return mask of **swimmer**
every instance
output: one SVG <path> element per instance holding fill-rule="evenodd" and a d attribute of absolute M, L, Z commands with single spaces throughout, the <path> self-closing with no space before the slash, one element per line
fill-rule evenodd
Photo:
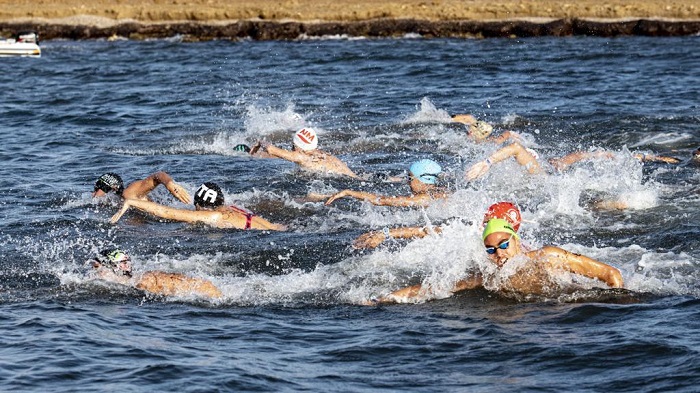
<path fill-rule="evenodd" d="M 194 201 L 195 210 L 180 209 L 162 205 L 148 201 L 129 199 L 125 200 L 121 210 L 111 218 L 110 223 L 116 223 L 127 210 L 131 207 L 164 219 L 190 223 L 203 223 L 216 228 L 227 228 L 283 231 L 287 229 L 284 225 L 272 223 L 253 213 L 235 206 L 224 206 L 224 194 L 217 184 L 210 182 L 206 182 L 199 187 L 195 194 Z"/>
<path fill-rule="evenodd" d="M 331 196 L 324 204 L 329 205 L 339 198 L 347 197 L 351 197 L 372 203 L 379 206 L 426 207 L 436 200 L 447 198 L 450 194 L 446 193 L 444 189 L 437 186 L 436 184 L 442 171 L 441 166 L 435 161 L 428 159 L 424 159 L 413 163 L 409 169 L 409 185 L 413 194 L 409 196 L 383 196 L 361 191 L 348 190 L 348 189 L 341 191 Z"/>
<path fill-rule="evenodd" d="M 474 116 L 467 114 L 460 114 L 452 116 L 452 121 L 464 124 L 468 126 L 468 137 L 477 143 L 488 142 L 492 142 L 498 144 L 506 143 L 509 140 L 520 140 L 521 138 L 519 134 L 508 130 L 504 131 L 500 136 L 490 137 L 493 131 L 493 126 L 486 122 L 477 120 Z"/>
<path fill-rule="evenodd" d="M 478 162 L 468 169 L 465 176 L 468 181 L 474 180 L 485 175 L 493 164 L 500 162 L 512 157 L 531 174 L 537 174 L 542 173 L 542 168 L 538 162 L 539 156 L 534 150 L 528 148 L 517 142 L 513 143 L 498 150 L 490 155 L 486 160 Z M 610 159 L 616 158 L 614 153 L 608 151 L 600 150 L 598 151 L 582 151 L 571 153 L 559 158 L 555 158 L 548 160 L 549 164 L 555 169 L 560 172 L 564 171 L 574 164 L 586 160 L 603 158 Z M 674 164 L 681 162 L 677 158 L 649 154 L 642 154 L 636 153 L 632 156 L 641 162 L 660 162 Z"/>
<path fill-rule="evenodd" d="M 191 203 L 191 196 L 185 189 L 174 181 L 169 174 L 162 172 L 157 172 L 144 179 L 135 181 L 128 185 L 125 189 L 123 179 L 119 175 L 112 173 L 108 173 L 104 174 L 98 178 L 94 186 L 94 191 L 91 197 L 102 197 L 111 192 L 113 192 L 122 198 L 149 201 L 148 194 L 161 184 L 175 197 L 182 202 L 186 204 Z"/>
<path fill-rule="evenodd" d="M 700 146 L 698 149 L 693 152 L 691 161 L 696 164 L 700 164 Z"/>
<path fill-rule="evenodd" d="M 376 248 L 383 242 L 389 239 L 414 239 L 423 238 L 432 234 L 440 234 L 443 228 L 439 226 L 424 226 L 422 227 L 413 227 L 385 228 L 381 231 L 373 231 L 362 234 L 353 242 L 353 248 L 360 249 Z M 485 226 L 488 221 L 493 218 L 499 218 L 507 220 L 513 227 L 513 229 L 517 232 L 520 226 L 521 220 L 521 213 L 518 207 L 514 203 L 504 201 L 492 204 L 487 210 L 482 221 L 482 226 Z"/>
<path fill-rule="evenodd" d="M 482 239 L 488 259 L 496 268 L 496 274 L 479 273 L 457 282 L 451 292 L 454 293 L 479 287 L 494 288 L 501 292 L 525 295 L 552 295 L 562 291 L 561 285 L 553 278 L 563 271 L 598 280 L 611 288 L 623 288 L 623 279 L 618 269 L 580 254 L 572 253 L 555 246 L 548 246 L 532 251 L 526 251 L 522 248 L 519 236 L 507 220 L 497 218 L 490 219 L 482 232 Z M 419 284 L 398 290 L 371 302 L 371 304 L 384 303 L 398 303 L 411 302 L 422 296 L 431 292 L 431 287 Z M 514 273 L 506 277 L 499 276 L 503 268 L 512 263 L 516 269 Z"/>
<path fill-rule="evenodd" d="M 160 271 L 147 271 L 140 274 L 134 275 L 132 271 L 131 259 L 126 253 L 118 249 L 103 251 L 91 261 L 93 275 L 99 279 L 133 287 L 153 294 L 171 296 L 194 296 L 214 298 L 222 297 L 221 291 L 210 281 L 203 279 L 190 277 L 179 273 L 168 273 Z"/>
<path fill-rule="evenodd" d="M 250 154 L 256 154 L 261 150 L 273 157 L 287 160 L 295 163 L 305 170 L 337 175 L 342 175 L 357 179 L 361 179 L 361 177 L 353 172 L 347 165 L 338 158 L 328 153 L 318 149 L 318 137 L 315 131 L 310 128 L 303 128 L 295 133 L 293 140 L 293 150 L 289 150 L 278 148 L 264 141 L 257 142 L 251 149 Z"/>

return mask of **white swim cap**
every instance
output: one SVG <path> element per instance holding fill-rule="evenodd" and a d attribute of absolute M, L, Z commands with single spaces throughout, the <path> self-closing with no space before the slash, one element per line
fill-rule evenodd
<path fill-rule="evenodd" d="M 295 133 L 293 140 L 294 145 L 302 150 L 307 151 L 311 151 L 316 149 L 318 144 L 318 139 L 316 133 L 313 129 L 309 128 L 304 128 Z"/>

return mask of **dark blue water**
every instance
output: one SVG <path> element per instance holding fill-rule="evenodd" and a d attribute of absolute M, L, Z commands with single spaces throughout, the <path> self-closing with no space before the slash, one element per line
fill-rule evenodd
<path fill-rule="evenodd" d="M 9 391 L 525 391 L 696 391 L 700 378 L 698 331 L 700 327 L 700 168 L 688 159 L 700 143 L 700 57 L 697 37 L 605 39 L 580 37 L 513 40 L 312 40 L 295 42 L 45 41 L 41 59 L 0 59 L 0 160 L 0 248 L 0 382 Z M 366 307 L 355 304 L 419 281 L 446 289 L 471 268 L 487 264 L 475 222 L 490 203 L 504 199 L 516 201 L 524 211 L 523 237 L 533 246 L 552 244 L 602 260 L 622 270 L 626 291 L 587 289 L 555 297 L 522 300 L 479 289 L 444 299 L 444 292 L 412 304 Z M 251 158 L 232 151 L 233 145 L 265 138 L 286 148 L 292 131 L 304 125 L 318 129 L 321 148 L 337 154 L 357 172 L 402 174 L 415 159 L 430 157 L 444 165 L 453 196 L 424 210 L 377 207 L 346 199 L 329 206 L 299 199 L 309 192 L 330 193 L 347 187 L 390 194 L 408 194 L 408 186 L 323 177 L 303 172 L 288 162 Z M 118 199 L 93 200 L 90 195 L 95 179 L 104 172 L 118 172 L 127 183 L 163 169 L 192 192 L 204 181 L 218 182 L 228 200 L 291 228 L 280 234 L 223 230 L 165 222 L 130 211 L 116 226 L 107 222 L 120 206 Z M 497 148 L 467 141 L 464 126 L 448 122 L 453 113 L 471 113 L 504 129 L 516 130 L 545 159 L 581 149 L 610 149 L 616 158 L 580 164 L 563 174 L 531 177 L 513 162 L 500 163 L 483 179 L 468 184 L 463 177 L 465 169 Z M 225 292 L 224 300 L 152 297 L 136 290 L 89 279 L 86 262 L 97 250 L 117 246 L 129 251 L 138 270 L 167 270 L 210 279 Z M 354 251 L 349 244 L 361 233 L 386 226 L 445 224 L 444 234 L 414 241 L 392 241 L 373 251 Z M 595 211 L 589 201 L 601 195 L 627 202 L 629 210 Z M 681 158 L 680 165 L 637 162 L 630 153 L 654 153 Z M 155 200 L 178 206 L 163 189 L 156 190 Z"/>

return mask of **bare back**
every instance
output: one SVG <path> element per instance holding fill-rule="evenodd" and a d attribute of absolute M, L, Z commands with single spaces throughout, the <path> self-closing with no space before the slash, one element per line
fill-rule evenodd
<path fill-rule="evenodd" d="M 221 291 L 213 284 L 207 280 L 189 277 L 178 273 L 169 273 L 158 271 L 151 271 L 143 274 L 140 280 L 136 285 L 136 288 L 157 294 L 171 296 L 199 296 L 217 298 L 222 296 Z"/>

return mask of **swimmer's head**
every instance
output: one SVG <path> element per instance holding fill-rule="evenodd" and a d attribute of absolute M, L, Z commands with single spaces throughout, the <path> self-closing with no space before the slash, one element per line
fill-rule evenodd
<path fill-rule="evenodd" d="M 102 251 L 93 259 L 93 268 L 105 267 L 112 270 L 116 274 L 131 277 L 132 273 L 132 267 L 130 257 L 124 251 L 117 249 L 108 249 Z"/>
<path fill-rule="evenodd" d="M 519 252 L 519 237 L 515 231 L 506 220 L 497 218 L 489 220 L 482 235 L 482 239 L 488 258 L 499 268 L 505 265 L 510 259 L 515 257 Z"/>
<path fill-rule="evenodd" d="M 303 128 L 295 133 L 293 138 L 293 142 L 294 146 L 304 151 L 312 151 L 316 149 L 318 145 L 318 138 L 316 133 L 313 129 L 309 128 Z"/>
<path fill-rule="evenodd" d="M 482 236 L 482 241 L 486 239 L 490 235 L 494 233 L 501 232 L 509 234 L 517 239 L 520 239 L 516 231 L 513 227 L 507 220 L 498 218 L 493 218 L 488 221 L 483 231 Z"/>
<path fill-rule="evenodd" d="M 237 144 L 233 149 L 234 151 L 248 153 L 251 151 L 251 148 L 248 146 L 244 144 Z"/>
<path fill-rule="evenodd" d="M 692 156 L 692 160 L 697 163 L 700 163 L 700 146 L 698 149 L 693 152 Z"/>
<path fill-rule="evenodd" d="M 94 197 L 100 190 L 105 194 L 114 191 L 118 195 L 122 195 L 124 188 L 124 184 L 122 179 L 119 175 L 112 173 L 106 173 L 98 178 L 94 186 L 94 190 L 93 195 Z"/>
<path fill-rule="evenodd" d="M 423 183 L 432 185 L 436 184 L 439 176 L 442 172 L 441 166 L 436 162 L 432 160 L 428 159 L 423 159 L 413 163 L 410 167 L 409 170 L 412 176 L 418 180 Z"/>
<path fill-rule="evenodd" d="M 490 206 L 484 216 L 483 221 L 484 227 L 488 222 L 488 221 L 494 218 L 504 219 L 512 226 L 513 230 L 517 232 L 519 230 L 521 221 L 521 215 L 520 211 L 516 205 L 510 202 L 499 202 Z"/>
<path fill-rule="evenodd" d="M 469 125 L 469 135 L 475 140 L 480 141 L 485 139 L 491 134 L 493 130 L 493 126 L 486 122 L 482 121 L 477 121 Z"/>
<path fill-rule="evenodd" d="M 210 182 L 206 182 L 197 189 L 194 198 L 194 203 L 195 207 L 210 209 L 214 209 L 224 204 L 224 196 L 222 190 L 216 183 Z"/>

